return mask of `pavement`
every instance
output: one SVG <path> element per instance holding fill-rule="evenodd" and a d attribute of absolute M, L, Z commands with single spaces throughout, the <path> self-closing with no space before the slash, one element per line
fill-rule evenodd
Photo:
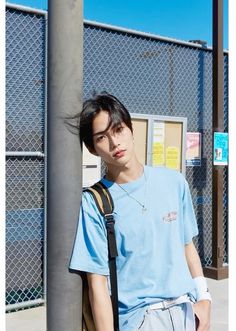
<path fill-rule="evenodd" d="M 208 279 L 208 286 L 213 300 L 212 309 L 212 313 L 211 326 L 210 331 L 229 331 L 228 318 L 228 279 L 222 280 L 216 280 Z M 6 331 L 46 331 L 46 306 L 42 306 L 36 308 L 26 309 L 22 311 L 11 313 L 6 314 Z"/>

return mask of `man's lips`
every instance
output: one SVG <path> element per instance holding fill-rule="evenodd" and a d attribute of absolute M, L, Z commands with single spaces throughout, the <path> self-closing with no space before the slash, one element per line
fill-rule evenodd
<path fill-rule="evenodd" d="M 116 152 L 113 154 L 113 157 L 118 158 L 124 156 L 125 152 L 125 150 L 120 150 Z"/>

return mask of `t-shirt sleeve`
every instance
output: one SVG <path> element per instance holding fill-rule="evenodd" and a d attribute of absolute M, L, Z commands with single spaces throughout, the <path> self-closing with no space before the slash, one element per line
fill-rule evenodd
<path fill-rule="evenodd" d="M 82 198 L 81 206 L 80 208 L 79 217 L 76 235 L 72 252 L 69 268 L 75 270 L 103 275 L 109 275 L 108 261 L 108 255 L 107 240 L 106 229 L 104 221 L 96 206 L 95 202 L 90 193 L 84 192 Z"/>
<path fill-rule="evenodd" d="M 187 244 L 191 242 L 193 238 L 194 237 L 198 235 L 198 229 L 197 222 L 194 210 L 190 191 L 189 186 L 185 178 L 184 179 L 184 183 L 183 202 L 183 211 L 184 231 L 184 243 Z"/>

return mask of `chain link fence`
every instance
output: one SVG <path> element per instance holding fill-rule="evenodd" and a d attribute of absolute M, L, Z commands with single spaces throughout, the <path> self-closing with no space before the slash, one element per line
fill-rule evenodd
<path fill-rule="evenodd" d="M 188 118 L 188 131 L 202 133 L 202 157 L 201 166 L 186 167 L 186 176 L 190 186 L 199 227 L 199 235 L 196 243 L 198 247 L 203 266 L 211 266 L 212 262 L 212 97 L 212 51 L 189 43 L 179 42 L 96 24 L 88 21 L 84 25 L 84 98 L 90 97 L 93 91 L 106 91 L 117 96 L 127 107 L 131 113 L 143 113 L 153 115 L 179 116 Z M 43 297 L 44 282 L 43 278 L 44 238 L 44 206 L 45 160 L 34 156 L 9 156 L 7 162 L 7 305 Z M 6 21 L 7 87 L 7 151 L 36 151 L 44 153 L 45 149 L 44 134 L 45 104 L 45 68 L 46 20 L 45 15 L 34 14 L 8 8 Z M 228 172 L 225 166 L 224 175 L 224 262 L 228 263 L 227 240 L 228 227 L 227 200 Z M 225 133 L 228 129 L 228 53 L 224 54 L 224 117 Z"/>
<path fill-rule="evenodd" d="M 44 138 L 45 116 L 45 62 L 46 24 L 45 15 L 26 12 L 7 7 L 6 14 L 6 147 L 7 151 L 6 172 L 6 302 L 8 309 L 24 306 L 25 302 L 34 304 L 43 300 L 44 292 L 44 198 L 45 162 L 44 157 L 45 145 Z"/>

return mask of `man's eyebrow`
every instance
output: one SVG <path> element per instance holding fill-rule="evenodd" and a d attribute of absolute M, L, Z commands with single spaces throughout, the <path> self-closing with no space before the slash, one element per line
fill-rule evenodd
<path fill-rule="evenodd" d="M 105 130 L 98 132 L 95 133 L 91 136 L 95 136 L 100 134 L 104 134 L 108 131 L 109 131 L 110 128 L 113 129 L 117 127 L 123 123 L 116 123 L 118 124 L 111 126 L 110 124 Z"/>
<path fill-rule="evenodd" d="M 103 130 L 105 131 L 101 131 L 93 134 L 93 136 L 100 135 L 98 134 L 103 134 L 107 132 L 107 130 Z"/>

